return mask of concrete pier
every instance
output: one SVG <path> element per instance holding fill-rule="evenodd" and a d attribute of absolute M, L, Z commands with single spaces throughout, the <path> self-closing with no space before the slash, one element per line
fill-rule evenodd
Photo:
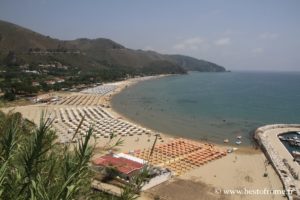
<path fill-rule="evenodd" d="M 300 198 L 300 181 L 297 177 L 300 171 L 300 165 L 295 161 L 293 157 L 290 153 L 282 143 L 278 137 L 278 135 L 289 132 L 300 132 L 300 124 L 274 124 L 272 125 L 268 125 L 258 128 L 255 132 L 255 138 L 258 142 L 267 157 L 273 166 L 275 170 L 279 176 L 283 184 L 284 188 L 287 192 L 287 197 L 291 200 Z"/>

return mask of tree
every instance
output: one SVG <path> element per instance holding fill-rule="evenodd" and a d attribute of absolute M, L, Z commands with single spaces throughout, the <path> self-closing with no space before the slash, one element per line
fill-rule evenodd
<path fill-rule="evenodd" d="M 51 88 L 47 85 L 48 84 L 43 81 L 42 80 L 39 84 L 41 85 L 43 91 L 48 92 Z"/>
<path fill-rule="evenodd" d="M 144 170 L 140 175 L 135 177 L 129 185 L 125 187 L 121 197 L 116 197 L 100 192 L 94 192 L 90 187 L 93 174 L 89 167 L 89 162 L 93 152 L 93 147 L 89 143 L 92 136 L 92 128 L 89 129 L 85 138 L 79 138 L 76 144 L 72 145 L 68 144 L 63 145 L 56 143 L 56 136 L 55 131 L 51 130 L 52 119 L 45 114 L 42 114 L 38 127 L 33 123 L 23 118 L 20 113 L 11 113 L 6 114 L 0 111 L 0 199 L 8 200 L 12 199 L 17 200 L 67 200 L 80 199 L 109 200 L 132 200 L 137 198 L 146 174 Z M 74 135 L 74 139 L 84 119 L 83 118 Z M 121 144 L 118 139 L 116 145 Z"/>
<path fill-rule="evenodd" d="M 9 101 L 12 101 L 16 99 L 16 97 L 15 92 L 11 89 L 8 88 L 4 89 L 4 94 L 3 98 Z"/>
<path fill-rule="evenodd" d="M 7 66 L 11 66 L 16 65 L 17 61 L 16 55 L 14 51 L 9 51 L 5 59 L 4 60 L 4 64 Z"/>
<path fill-rule="evenodd" d="M 89 184 L 91 174 L 88 165 L 88 163 L 94 149 L 89 144 L 92 134 L 92 129 L 89 130 L 85 138 L 79 139 L 78 144 L 74 146 L 74 151 L 70 149 L 69 145 L 62 146 L 55 142 L 56 137 L 55 132 L 50 129 L 51 122 L 50 118 L 46 119 L 44 114 L 41 118 L 41 121 L 38 127 L 33 127 L 24 131 L 25 120 L 22 119 L 19 114 L 13 114 L 11 113 L 7 115 L 0 113 L 2 120 L 6 122 L 1 124 L 0 151 L 0 198 L 3 199 L 55 199 L 59 200 L 64 199 L 77 199 L 90 193 Z"/>

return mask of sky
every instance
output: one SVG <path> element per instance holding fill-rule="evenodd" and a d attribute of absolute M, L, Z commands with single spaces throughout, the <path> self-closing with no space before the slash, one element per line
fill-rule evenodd
<path fill-rule="evenodd" d="M 225 67 L 230 70 L 265 70 L 288 71 L 300 71 L 300 0 L 183 0 L 76 0 L 0 0 L 0 19 L 14 23 L 55 38 L 66 40 L 70 40 L 78 38 L 109 38 L 129 48 L 135 49 L 152 50 L 166 54 L 182 54 L 214 62 Z"/>

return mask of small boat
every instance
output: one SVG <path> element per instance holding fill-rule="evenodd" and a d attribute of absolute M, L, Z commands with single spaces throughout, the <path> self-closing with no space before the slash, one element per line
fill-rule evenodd
<path fill-rule="evenodd" d="M 228 139 L 224 139 L 224 143 L 228 143 L 230 141 Z"/>
<path fill-rule="evenodd" d="M 297 136 L 293 136 L 292 139 L 296 140 L 299 139 Z"/>
<path fill-rule="evenodd" d="M 293 146 L 300 147 L 300 142 L 295 141 L 291 140 L 289 141 L 289 145 Z"/>
<path fill-rule="evenodd" d="M 242 136 L 240 135 L 235 138 L 239 139 L 242 139 Z"/>
<path fill-rule="evenodd" d="M 232 148 L 228 148 L 227 151 L 227 153 L 232 153 L 233 151 L 233 149 Z"/>
<path fill-rule="evenodd" d="M 300 161 L 300 157 L 298 157 L 294 158 L 295 161 L 299 163 Z"/>
<path fill-rule="evenodd" d="M 299 157 L 300 156 L 300 152 L 298 151 L 292 151 L 292 155 L 296 157 L 296 156 Z"/>
<path fill-rule="evenodd" d="M 279 139 L 282 140 L 287 140 L 282 136 L 278 136 Z"/>
<path fill-rule="evenodd" d="M 237 140 L 235 143 L 238 145 L 240 145 L 242 142 L 243 141 Z"/>

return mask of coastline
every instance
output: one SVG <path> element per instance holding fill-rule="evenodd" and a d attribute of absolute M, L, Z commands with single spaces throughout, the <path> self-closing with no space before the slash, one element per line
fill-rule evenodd
<path fill-rule="evenodd" d="M 120 117 L 126 121 L 151 130 L 154 132 L 156 132 L 166 137 L 171 138 L 175 138 L 175 137 L 169 134 L 164 133 L 153 130 L 149 127 L 145 127 L 145 126 L 127 117 L 123 114 L 117 111 L 113 108 L 112 99 L 126 88 L 131 87 L 143 81 L 151 80 L 156 79 L 172 76 L 172 74 L 165 74 L 167 75 L 148 76 L 147 75 L 146 79 L 140 78 L 134 78 L 123 81 L 120 83 L 118 88 L 114 91 L 109 94 L 109 99 L 107 100 L 107 104 L 109 107 L 108 111 L 112 113 L 111 114 L 117 117 Z"/>
<path fill-rule="evenodd" d="M 283 187 L 279 178 L 271 165 L 266 166 L 265 164 L 266 158 L 260 148 L 248 147 L 240 146 L 238 150 L 224 157 L 193 170 L 179 177 L 173 181 L 183 180 L 186 182 L 197 180 L 195 185 L 204 184 L 211 190 L 220 189 L 238 189 L 242 187 L 250 189 L 259 189 L 282 190 Z M 109 101 L 110 106 L 109 110 L 112 114 L 132 123 L 142 126 L 144 126 L 126 117 L 122 114 L 116 111 L 113 107 L 111 101 L 112 98 L 126 88 L 134 85 L 143 80 L 138 80 L 132 81 L 128 80 L 125 84 L 116 91 L 111 94 Z M 145 200 L 152 199 L 157 194 L 164 196 L 170 196 L 166 199 L 177 199 L 176 195 L 169 194 L 165 194 L 165 192 L 169 186 L 161 185 L 143 194 L 140 199 Z M 242 197 L 245 199 L 257 199 L 257 196 L 247 195 L 230 195 L 229 198 L 235 199 L 239 199 Z M 207 142 L 221 148 L 237 147 L 229 145 L 209 142 Z M 216 194 L 210 191 L 207 195 L 212 196 L 211 199 L 217 199 L 224 194 Z M 266 199 L 284 199 L 286 198 L 279 195 L 272 195 Z M 172 139 L 177 137 L 163 133 L 159 133 L 164 137 Z M 267 178 L 263 177 L 263 172 L 267 172 L 269 175 Z M 180 186 L 184 189 L 188 189 L 186 186 Z M 257 167 L 253 168 L 253 163 L 255 163 Z M 228 169 L 224 174 L 224 168 Z M 200 139 L 195 141 L 203 142 Z M 178 195 L 179 192 L 174 192 Z M 216 178 L 220 176 L 220 179 Z"/>
<path fill-rule="evenodd" d="M 207 199 L 223 199 L 223 194 L 216 194 L 215 190 L 220 188 L 225 189 L 240 189 L 241 187 L 255 189 L 282 189 L 282 185 L 279 178 L 275 172 L 271 165 L 265 166 L 265 162 L 266 158 L 260 149 L 239 147 L 239 149 L 229 154 L 223 158 L 210 162 L 204 165 L 178 177 L 166 185 L 162 184 L 142 194 L 141 199 L 153 199 L 153 195 L 167 196 L 167 199 L 179 199 L 180 193 L 184 193 L 191 188 L 196 188 L 203 184 L 208 187 L 206 191 L 212 197 Z M 118 87 L 113 91 L 102 96 L 98 96 L 100 105 L 96 105 L 117 119 L 122 118 L 121 120 L 130 124 L 149 129 L 127 118 L 113 109 L 111 102 L 112 98 L 127 87 L 130 87 L 144 80 L 148 80 L 167 76 L 169 75 L 161 75 L 159 76 L 145 77 L 130 79 L 124 81 L 106 84 L 114 84 Z M 39 119 L 42 110 L 54 111 L 58 109 L 80 109 L 89 105 L 49 104 L 39 104 L 35 105 L 16 107 L 14 111 L 22 112 L 23 116 L 33 120 L 37 123 Z M 138 149 L 150 149 L 155 138 L 154 134 L 148 135 L 144 135 L 138 136 L 124 137 L 124 144 L 113 150 L 117 152 L 129 152 Z M 96 150 L 103 153 L 107 151 L 103 148 L 109 140 L 105 138 L 95 139 Z M 255 195 L 231 195 L 227 198 L 234 199 L 258 199 Z M 162 140 L 158 141 L 159 144 L 165 143 L 177 137 L 163 133 L 158 133 L 162 136 Z M 173 186 L 171 185 L 179 180 L 181 181 L 180 188 L 184 191 L 170 190 L 169 194 L 164 193 Z M 227 148 L 231 146 L 216 144 L 209 142 L 219 148 Z M 66 93 L 65 98 L 78 95 L 80 93 Z M 279 195 L 267 199 L 286 199 Z M 198 190 L 193 190 L 190 195 L 195 195 L 199 195 Z M 268 177 L 262 177 L 266 169 L 268 173 Z M 94 96 L 92 94 L 84 95 Z M 9 111 L 14 108 L 8 108 Z M 192 186 L 188 183 L 192 182 Z M 110 106 L 107 109 L 106 105 Z M 157 131 L 152 132 L 157 134 Z M 193 196 L 189 199 L 194 199 Z M 204 142 L 200 140 L 198 142 Z M 193 182 L 195 180 L 198 182 Z"/>
<path fill-rule="evenodd" d="M 172 76 L 172 74 L 168 74 L 166 75 L 150 76 L 144 77 L 147 79 L 139 78 L 134 78 L 119 82 L 118 86 L 119 86 L 117 89 L 109 94 L 109 100 L 108 98 L 106 103 L 109 107 L 107 110 L 113 115 L 116 117 L 120 117 L 126 121 L 151 130 L 169 138 L 180 138 L 180 136 L 176 136 L 169 134 L 160 131 L 154 130 L 150 127 L 139 123 L 127 117 L 123 114 L 119 112 L 113 107 L 112 100 L 117 95 L 125 89 L 126 89 L 135 85 L 143 81 L 151 80 L 165 77 Z M 246 154 L 251 153 L 256 150 L 253 146 L 243 146 L 231 145 L 224 143 L 217 143 L 210 141 L 204 141 L 200 139 L 190 139 L 199 142 L 203 142 L 215 145 L 219 147 L 227 149 L 230 148 L 236 148 L 238 149 L 238 153 L 242 153 Z"/>

